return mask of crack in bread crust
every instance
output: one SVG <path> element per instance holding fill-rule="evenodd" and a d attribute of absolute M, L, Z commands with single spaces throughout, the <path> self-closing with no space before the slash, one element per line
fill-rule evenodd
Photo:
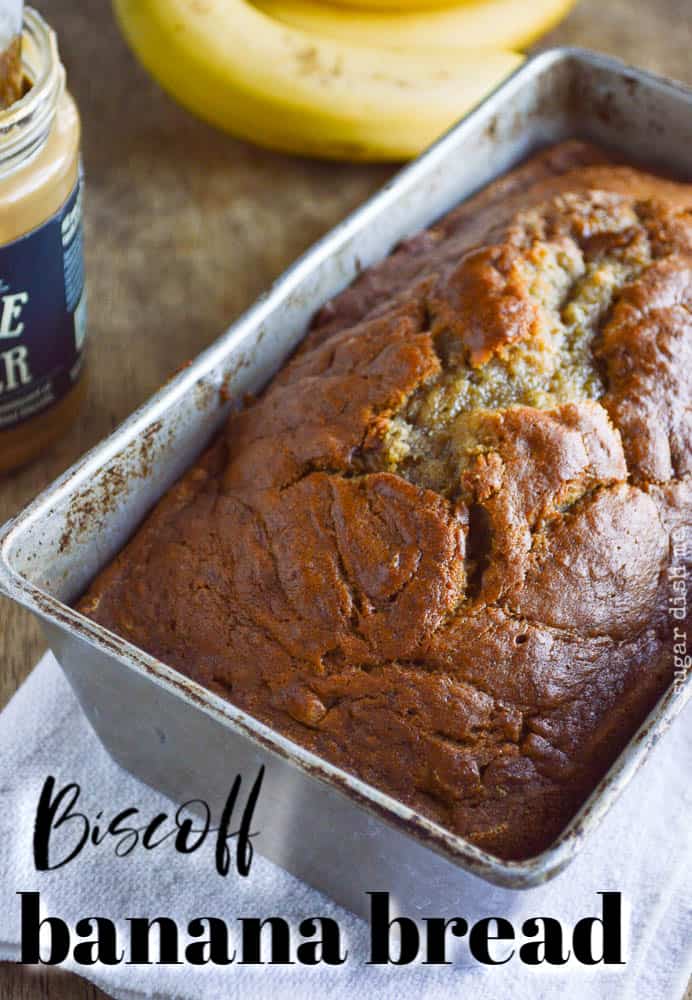
<path fill-rule="evenodd" d="M 269 725 L 504 858 L 527 857 L 550 844 L 635 729 L 672 676 L 666 594 L 671 531 L 692 524 L 692 189 L 614 164 L 592 147 L 570 142 L 539 155 L 397 249 L 320 311 L 302 346 L 257 400 L 232 417 L 225 432 L 198 464 L 167 494 L 114 563 L 96 580 L 80 605 L 83 612 L 222 694 Z"/>

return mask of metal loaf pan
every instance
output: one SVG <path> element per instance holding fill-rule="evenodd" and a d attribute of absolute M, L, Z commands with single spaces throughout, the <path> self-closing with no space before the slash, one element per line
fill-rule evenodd
<path fill-rule="evenodd" d="M 301 258 L 232 328 L 120 427 L 49 488 L 0 533 L 0 589 L 41 618 L 48 639 L 97 734 L 113 757 L 132 773 L 177 801 L 202 798 L 217 806 L 226 796 L 231 776 L 239 771 L 251 781 L 262 762 L 268 768 L 255 822 L 257 850 L 355 912 L 365 913 L 368 890 L 387 889 L 404 913 L 490 913 L 499 896 L 505 911 L 516 896 L 493 887 L 526 888 L 548 880 L 570 862 L 690 695 L 690 680 L 671 688 L 560 838 L 540 856 L 521 862 L 501 862 L 372 787 L 298 747 L 228 703 L 85 618 L 69 607 L 97 572 L 116 554 L 152 505 L 197 456 L 229 412 L 222 399 L 260 389 L 296 346 L 316 308 L 352 280 L 360 268 L 382 259 L 399 240 L 418 231 L 537 148 L 572 136 L 590 139 L 678 176 L 692 178 L 692 90 L 586 51 L 563 49 L 538 54 L 442 139 Z"/>

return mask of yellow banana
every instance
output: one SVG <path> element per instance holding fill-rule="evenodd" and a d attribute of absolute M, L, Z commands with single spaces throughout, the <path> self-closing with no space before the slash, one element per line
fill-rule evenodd
<path fill-rule="evenodd" d="M 386 10 L 390 11 L 432 9 L 455 5 L 467 0 L 325 0 L 327 5 L 348 9 L 355 9 L 361 12 L 365 10 Z"/>
<path fill-rule="evenodd" d="M 274 20 L 244 0 L 113 0 L 115 12 L 125 35 L 138 57 L 159 83 L 191 111 L 239 137 L 280 151 L 344 159 L 385 160 L 408 158 L 423 149 L 521 63 L 522 56 L 499 49 L 477 53 L 449 49 L 443 52 L 387 50 L 340 42 L 295 29 Z"/>
<path fill-rule="evenodd" d="M 574 0 L 468 0 L 451 7 L 429 9 L 421 4 L 420 9 L 358 10 L 329 5 L 317 0 L 256 0 L 257 6 L 274 18 L 323 37 L 345 42 L 392 48 L 468 48 L 521 49 L 557 24 L 574 4 Z"/>

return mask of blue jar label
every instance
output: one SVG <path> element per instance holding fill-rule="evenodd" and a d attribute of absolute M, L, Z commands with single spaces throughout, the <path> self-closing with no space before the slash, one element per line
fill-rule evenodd
<path fill-rule="evenodd" d="M 82 180 L 81 175 L 68 199 L 56 214 L 34 231 L 0 248 L 0 431 L 9 429 L 47 410 L 67 394 L 79 377 L 83 362 L 87 321 L 84 276 L 82 211 Z"/>

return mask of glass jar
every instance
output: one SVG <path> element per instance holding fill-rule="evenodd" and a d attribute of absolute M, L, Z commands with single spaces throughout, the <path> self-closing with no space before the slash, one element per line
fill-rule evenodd
<path fill-rule="evenodd" d="M 35 10 L 25 9 L 22 58 L 27 85 L 24 96 L 0 115 L 0 473 L 25 463 L 51 445 L 75 421 L 84 395 L 83 363 L 86 328 L 82 223 L 82 178 L 80 154 L 80 118 L 75 104 L 65 87 L 65 71 L 59 59 L 56 36 Z"/>

